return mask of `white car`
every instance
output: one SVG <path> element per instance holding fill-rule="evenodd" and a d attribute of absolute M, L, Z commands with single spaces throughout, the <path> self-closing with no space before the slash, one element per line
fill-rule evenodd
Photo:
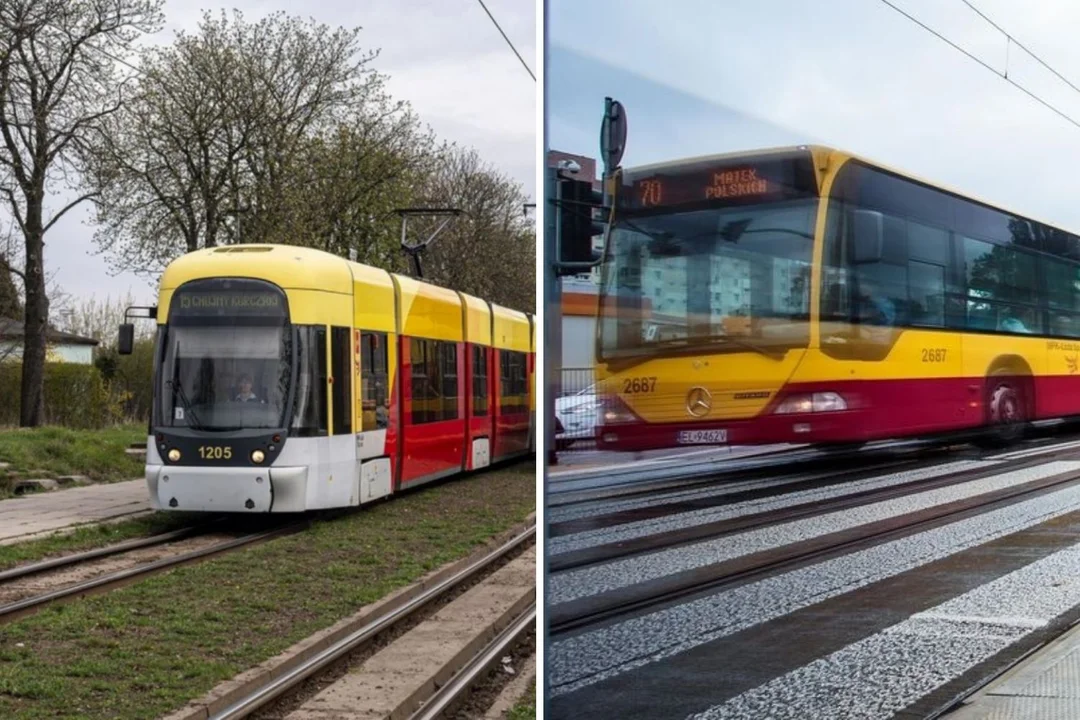
<path fill-rule="evenodd" d="M 556 439 L 557 447 L 564 449 L 578 440 L 593 439 L 600 416 L 602 403 L 600 397 L 596 395 L 596 385 L 591 385 L 575 394 L 555 399 L 555 411 L 558 421 Z"/>

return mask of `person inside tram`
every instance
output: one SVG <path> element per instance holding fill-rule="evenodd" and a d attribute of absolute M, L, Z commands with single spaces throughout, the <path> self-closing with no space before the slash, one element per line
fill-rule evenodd
<path fill-rule="evenodd" d="M 238 392 L 234 399 L 237 402 L 263 402 L 253 391 L 253 383 L 251 374 L 246 372 L 240 375 L 238 382 Z"/>

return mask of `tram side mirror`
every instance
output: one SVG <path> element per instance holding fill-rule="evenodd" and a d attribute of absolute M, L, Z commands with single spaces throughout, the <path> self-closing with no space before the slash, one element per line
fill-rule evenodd
<path fill-rule="evenodd" d="M 134 336 L 134 325 L 131 323 L 124 323 L 119 326 L 118 341 L 118 352 L 122 355 L 129 355 L 133 352 Z"/>
<path fill-rule="evenodd" d="M 852 211 L 849 217 L 853 240 L 853 254 L 852 261 L 856 264 L 871 264 L 881 262 L 883 255 L 884 229 L 884 216 L 880 212 L 858 209 Z"/>

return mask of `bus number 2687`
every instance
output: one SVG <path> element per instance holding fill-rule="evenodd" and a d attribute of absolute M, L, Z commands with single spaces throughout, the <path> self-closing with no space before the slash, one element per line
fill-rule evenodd
<path fill-rule="evenodd" d="M 945 362 L 946 358 L 946 349 L 942 348 L 922 348 L 922 362 L 937 363 Z"/>

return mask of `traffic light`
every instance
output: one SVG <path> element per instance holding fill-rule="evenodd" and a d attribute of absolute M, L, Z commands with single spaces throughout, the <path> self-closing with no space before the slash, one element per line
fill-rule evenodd
<path fill-rule="evenodd" d="M 597 216 L 603 205 L 603 194 L 593 189 L 593 184 L 588 181 L 560 178 L 561 194 L 558 213 L 560 225 L 559 234 L 560 243 L 559 254 L 560 261 L 566 263 L 590 263 L 597 259 L 593 250 L 593 237 L 604 233 L 604 218 Z"/>
<path fill-rule="evenodd" d="M 599 260 L 593 249 L 593 237 L 604 234 L 606 217 L 603 216 L 603 194 L 593 188 L 593 183 L 586 180 L 576 180 L 555 168 L 548 168 L 545 188 L 549 203 L 549 212 L 545 214 L 547 232 L 552 233 L 559 239 L 556 246 L 558 263 L 563 274 L 574 274 L 582 272 Z"/>

